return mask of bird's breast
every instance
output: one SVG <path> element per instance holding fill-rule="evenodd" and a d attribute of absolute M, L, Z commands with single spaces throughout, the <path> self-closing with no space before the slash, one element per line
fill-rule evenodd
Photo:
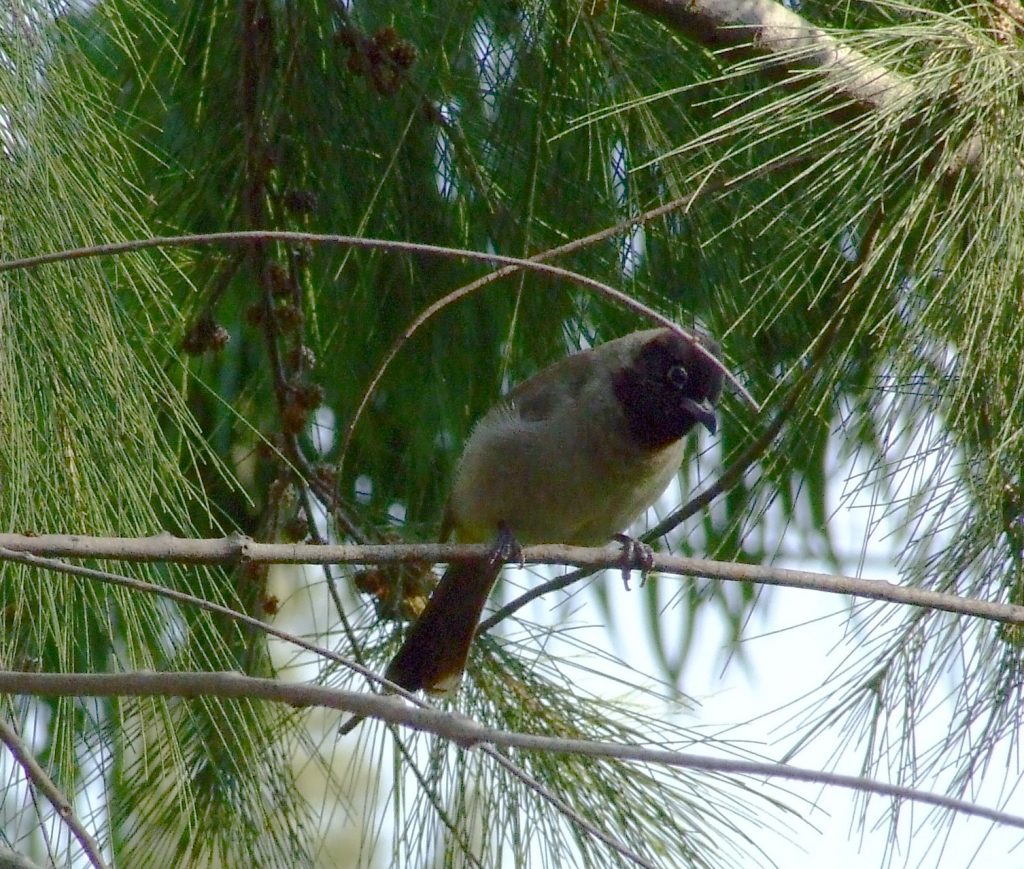
<path fill-rule="evenodd" d="M 542 420 L 523 420 L 510 408 L 493 411 L 483 418 L 468 441 L 458 468 L 449 504 L 458 537 L 467 542 L 492 540 L 499 523 L 506 523 L 521 543 L 559 542 L 596 546 L 624 529 L 662 493 L 679 467 L 683 452 L 682 440 L 656 450 L 643 449 L 631 442 L 624 421 L 612 405 L 601 402 L 589 407 L 569 407 Z"/>

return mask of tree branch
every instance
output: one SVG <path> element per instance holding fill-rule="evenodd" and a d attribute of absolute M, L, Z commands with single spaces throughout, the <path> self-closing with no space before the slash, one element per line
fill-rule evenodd
<path fill-rule="evenodd" d="M 207 539 L 180 538 L 165 534 L 144 538 L 90 537 L 79 535 L 39 535 L 0 534 L 0 560 L 17 560 L 32 564 L 27 558 L 39 556 L 113 559 L 134 562 L 166 562 L 195 564 L 276 563 L 309 564 L 389 564 L 414 562 L 453 563 L 478 559 L 491 553 L 490 545 L 423 544 L 349 545 L 329 545 L 258 543 L 241 535 Z M 653 567 L 656 573 L 799 588 L 927 608 L 1017 625 L 1024 625 L 1024 607 L 891 583 L 881 579 L 870 579 L 655 553 Z M 597 569 L 622 569 L 622 551 L 616 547 L 589 548 L 554 544 L 523 547 L 523 564 L 569 565 Z M 639 570 L 643 565 L 638 562 L 632 567 Z M 54 565 L 38 564 L 48 569 Z"/>
<path fill-rule="evenodd" d="M 508 748 L 578 755 L 739 775 L 762 776 L 827 785 L 918 802 L 1024 829 L 1024 818 L 946 796 L 857 776 L 843 775 L 782 764 L 713 757 L 644 746 L 526 734 L 484 727 L 467 717 L 430 708 L 411 707 L 396 697 L 354 692 L 307 684 L 287 684 L 271 679 L 249 677 L 237 672 L 91 674 L 87 673 L 51 674 L 0 670 L 0 693 L 39 696 L 91 696 L 96 697 L 151 696 L 191 698 L 260 699 L 299 707 L 318 706 L 376 718 L 446 738 L 466 748 L 483 747 Z"/>
<path fill-rule="evenodd" d="M 874 111 L 899 101 L 906 102 L 913 98 L 916 89 L 905 78 L 839 41 L 780 3 L 769 0 L 625 0 L 628 4 L 668 25 L 674 30 L 712 50 L 727 50 L 728 57 L 759 57 L 777 61 L 765 69 L 789 80 L 795 63 L 815 71 L 834 94 L 858 112 Z"/>
<path fill-rule="evenodd" d="M 801 89 L 817 79 L 832 96 L 836 105 L 829 114 L 837 120 L 901 106 L 910 106 L 917 97 L 917 89 L 910 81 L 861 52 L 851 48 L 780 3 L 772 0 L 625 0 L 630 6 L 661 21 L 673 30 L 713 51 L 724 53 L 727 58 L 762 58 L 764 62 L 760 70 L 792 89 Z M 976 164 L 982 156 L 981 137 L 975 134 L 958 147 L 953 164 L 958 170 Z"/>
<path fill-rule="evenodd" d="M 32 693 L 81 696 L 129 695 L 256 697 L 300 706 L 322 705 L 432 732 L 469 747 L 475 746 L 503 766 L 575 824 L 639 865 L 649 865 L 641 856 L 593 825 L 500 753 L 498 745 L 543 750 L 555 749 L 528 741 L 533 737 L 489 731 L 462 717 L 454 717 L 424 707 L 423 703 L 355 662 L 226 607 L 143 581 L 0 546 L 0 558 L 157 594 L 188 605 L 223 613 L 358 671 L 413 702 L 412 708 L 396 696 L 338 691 L 320 686 L 294 686 L 235 673 L 135 674 L 76 674 L 0 673 L 0 693 Z M 81 557 L 118 557 L 139 561 L 165 560 L 166 550 L 180 547 L 187 563 L 205 563 L 246 558 L 272 563 L 300 563 L 338 561 L 357 563 L 474 558 L 490 550 L 488 546 L 408 545 L 358 547 L 287 544 L 258 544 L 239 535 L 210 540 L 179 539 L 168 535 L 137 539 L 51 535 L 43 537 L 0 535 L 0 543 L 43 549 L 49 543 L 55 550 Z M 1024 825 L 1024 821 L 953 799 L 863 779 L 773 764 L 747 764 L 696 757 L 674 752 L 654 754 L 643 748 L 566 740 L 561 750 L 590 755 L 753 775 L 773 775 L 913 799 L 1001 822 Z M 1010 621 L 1024 620 L 1024 608 L 1000 605 L 871 581 L 658 555 L 654 563 L 692 566 L 681 572 L 724 578 L 734 570 L 766 572 L 771 583 L 817 588 L 817 580 L 839 580 L 835 592 L 852 593 L 848 583 L 870 585 L 863 595 L 885 600 L 911 595 L 915 604 Z M 622 567 L 622 556 L 616 551 L 555 545 L 526 549 L 533 563 L 575 563 L 591 567 Z M 144 680 L 170 678 L 172 690 L 156 690 Z M 107 682 L 141 677 L 143 682 Z"/>
<path fill-rule="evenodd" d="M 106 869 L 106 864 L 101 855 L 100 847 L 75 814 L 71 803 L 34 757 L 11 725 L 0 717 L 0 739 L 7 747 L 16 761 L 22 768 L 29 779 L 47 799 L 78 842 L 89 861 L 97 869 Z"/>

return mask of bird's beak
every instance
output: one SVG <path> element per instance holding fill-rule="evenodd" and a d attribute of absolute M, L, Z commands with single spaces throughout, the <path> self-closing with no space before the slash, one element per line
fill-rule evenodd
<path fill-rule="evenodd" d="M 709 401 L 706 400 L 699 402 L 687 397 L 684 401 L 684 405 L 691 415 L 708 430 L 710 434 L 714 435 L 717 431 L 717 419 L 713 408 Z"/>

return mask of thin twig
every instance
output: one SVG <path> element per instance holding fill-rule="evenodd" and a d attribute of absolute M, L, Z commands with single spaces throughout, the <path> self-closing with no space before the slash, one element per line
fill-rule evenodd
<path fill-rule="evenodd" d="M 648 530 L 641 538 L 644 542 L 650 543 L 665 535 L 727 491 L 760 459 L 775 441 L 828 357 L 846 319 L 841 307 L 807 349 L 808 364 L 780 402 L 771 421 L 722 471 L 714 482 Z M 551 579 L 521 594 L 484 620 L 478 628 L 478 634 L 487 631 L 532 601 L 546 594 L 569 587 L 591 576 L 594 571 L 582 569 Z M 843 282 L 847 290 L 858 280 L 864 278 L 870 263 L 870 257 L 882 225 L 884 210 L 879 202 L 875 208 L 860 246 L 857 270 Z"/>
<path fill-rule="evenodd" d="M 565 256 L 628 232 L 676 211 L 687 210 L 698 200 L 714 193 L 725 192 L 739 185 L 787 167 L 806 161 L 808 157 L 803 154 L 787 154 L 733 177 L 708 179 L 695 191 L 651 209 L 641 214 L 558 246 L 541 251 L 527 258 L 531 262 L 538 263 Z M 354 431 L 364 411 L 388 369 L 402 348 L 421 327 L 443 310 L 495 282 L 523 270 L 518 265 L 507 265 L 451 291 L 425 308 L 404 328 L 386 352 L 362 394 L 358 405 L 346 425 L 339 454 L 339 468 L 344 464 Z"/>
<path fill-rule="evenodd" d="M 30 752 L 14 729 L 0 717 L 0 738 L 37 789 L 44 795 L 80 845 L 89 862 L 97 869 L 106 869 L 107 865 L 101 855 L 101 848 L 77 817 L 71 803 Z"/>
<path fill-rule="evenodd" d="M 316 706 L 370 716 L 446 738 L 468 749 L 482 745 L 603 758 L 729 774 L 776 778 L 833 786 L 918 802 L 1024 830 L 1024 817 L 984 807 L 964 800 L 859 776 L 839 774 L 769 762 L 729 759 L 630 744 L 535 735 L 484 727 L 468 717 L 431 708 L 411 707 L 396 697 L 339 690 L 317 685 L 284 683 L 273 679 L 250 677 L 237 672 L 162 673 L 142 672 L 115 674 L 70 673 L 58 674 L 0 670 L 0 693 L 39 696 L 153 696 L 191 698 L 257 699 L 304 707 Z"/>

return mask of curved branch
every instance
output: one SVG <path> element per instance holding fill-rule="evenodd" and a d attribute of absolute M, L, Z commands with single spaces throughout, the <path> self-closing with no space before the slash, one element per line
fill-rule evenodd
<path fill-rule="evenodd" d="M 597 280 L 571 270 L 533 260 L 454 247 L 346 235 L 264 230 L 240 231 L 153 237 L 81 247 L 13 260 L 0 261 L 0 272 L 33 268 L 52 263 L 93 257 L 118 255 L 147 249 L 222 244 L 251 244 L 256 242 L 275 241 L 299 244 L 325 244 L 449 258 L 462 258 L 495 266 L 510 266 L 539 272 L 574 283 L 598 295 L 604 296 L 637 315 L 678 333 L 694 344 L 695 349 L 718 366 L 735 391 L 758 413 L 760 407 L 736 376 L 716 357 L 695 341 L 693 336 L 673 321 L 627 294 Z"/>
<path fill-rule="evenodd" d="M 543 262 L 575 252 L 634 229 L 675 211 L 689 209 L 697 200 L 716 193 L 726 192 L 742 183 L 803 162 L 808 158 L 803 154 L 787 154 L 769 161 L 754 169 L 730 178 L 712 178 L 701 184 L 697 190 L 651 209 L 641 214 L 558 246 L 541 251 L 527 258 L 533 262 Z M 451 291 L 419 312 L 392 343 L 378 364 L 346 426 L 341 445 L 339 465 L 343 465 L 358 421 L 387 371 L 403 347 L 417 331 L 441 311 L 500 279 L 521 271 L 520 266 L 506 265 Z"/>
<path fill-rule="evenodd" d="M 441 736 L 466 748 L 495 749 L 499 747 L 577 755 L 730 774 L 769 777 L 827 785 L 918 802 L 1024 830 L 1024 817 L 981 806 L 967 801 L 858 776 L 845 775 L 775 763 L 729 759 L 630 744 L 544 736 L 487 728 L 467 717 L 430 708 L 409 707 L 396 697 L 338 690 L 318 685 L 282 683 L 276 680 L 246 676 L 238 672 L 93 674 L 87 673 L 58 674 L 0 671 L 0 693 L 42 696 L 153 696 L 193 698 L 260 699 L 299 707 L 317 706 L 368 716 Z"/>

